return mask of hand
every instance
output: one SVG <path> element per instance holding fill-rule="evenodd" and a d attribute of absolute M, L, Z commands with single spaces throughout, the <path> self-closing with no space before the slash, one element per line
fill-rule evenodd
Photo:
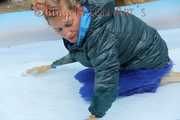
<path fill-rule="evenodd" d="M 47 72 L 50 68 L 51 70 L 51 65 L 41 65 L 43 66 L 34 67 L 30 69 L 29 68 L 26 72 L 26 74 L 39 74 Z"/>
<path fill-rule="evenodd" d="M 86 120 L 97 120 L 97 119 L 94 115 L 90 115 L 88 119 Z"/>

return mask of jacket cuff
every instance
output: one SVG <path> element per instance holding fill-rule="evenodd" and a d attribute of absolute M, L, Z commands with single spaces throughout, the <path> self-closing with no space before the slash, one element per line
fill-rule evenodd
<path fill-rule="evenodd" d="M 94 109 L 91 105 L 88 109 L 90 113 L 96 117 L 97 118 L 102 118 L 105 114 L 106 113 L 101 113 L 96 111 L 95 108 Z"/>
<path fill-rule="evenodd" d="M 51 64 L 51 68 L 54 69 L 56 69 L 57 66 L 55 64 Z"/>

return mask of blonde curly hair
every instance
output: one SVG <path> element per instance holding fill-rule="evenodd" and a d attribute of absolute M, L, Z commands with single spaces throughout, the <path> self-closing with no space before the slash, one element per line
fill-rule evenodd
<path fill-rule="evenodd" d="M 75 6 L 78 4 L 80 4 L 80 0 L 33 0 L 34 2 L 34 4 L 38 2 L 43 4 L 46 5 L 50 6 L 50 8 L 48 12 L 49 12 L 53 11 L 52 7 L 57 8 L 57 9 L 61 8 L 62 5 L 60 5 L 60 2 L 63 2 L 63 6 L 67 7 L 69 10 L 72 10 L 77 7 Z M 156 0 L 115 0 L 116 4 L 116 6 L 122 6 L 130 4 L 142 3 L 147 2 L 154 1 Z M 53 17 L 54 16 L 49 16 L 46 14 L 44 14 L 44 16 L 47 20 L 49 17 Z M 46 8 L 45 8 L 46 10 L 48 9 Z"/>
<path fill-rule="evenodd" d="M 40 3 L 45 4 L 50 3 L 54 5 L 59 5 L 60 1 L 63 1 L 61 0 L 32 0 L 32 4 L 35 5 L 36 3 Z M 73 7 L 80 3 L 80 0 L 62 0 L 64 1 L 66 6 L 70 9 L 75 8 Z"/>
<path fill-rule="evenodd" d="M 33 0 L 33 5 L 32 9 L 36 12 L 34 13 L 37 13 L 38 16 L 40 12 L 40 16 L 43 15 L 48 22 L 49 17 L 50 18 L 53 17 L 60 16 L 62 15 L 61 10 L 60 10 L 62 6 L 65 6 L 65 8 L 66 8 L 70 10 L 76 9 L 76 5 L 79 4 L 80 4 L 80 0 Z M 61 1 L 64 4 L 62 5 L 60 4 Z"/>

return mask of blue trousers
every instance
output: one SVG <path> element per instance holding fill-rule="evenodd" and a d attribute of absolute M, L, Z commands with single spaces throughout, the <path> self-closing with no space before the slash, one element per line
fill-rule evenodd
<path fill-rule="evenodd" d="M 117 91 L 119 96 L 128 96 L 139 93 L 152 92 L 156 92 L 156 91 L 160 84 L 161 78 L 165 75 L 170 72 L 173 65 L 172 66 L 172 62 L 170 62 L 162 68 L 160 69 L 146 69 L 128 70 L 120 70 L 119 75 L 119 90 Z M 81 87 L 79 92 L 83 99 L 87 101 L 90 101 L 94 93 L 93 93 L 95 77 L 95 73 L 94 69 L 90 68 L 88 68 L 86 69 L 81 71 L 76 74 L 75 77 L 77 80 L 83 84 L 83 86 Z"/>

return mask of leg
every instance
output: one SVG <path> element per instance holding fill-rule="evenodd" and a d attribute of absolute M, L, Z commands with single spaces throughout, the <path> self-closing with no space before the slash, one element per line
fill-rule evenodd
<path fill-rule="evenodd" d="M 169 74 L 162 78 L 160 85 L 161 85 L 161 86 L 170 84 L 175 83 L 180 83 L 180 72 L 170 72 Z"/>

